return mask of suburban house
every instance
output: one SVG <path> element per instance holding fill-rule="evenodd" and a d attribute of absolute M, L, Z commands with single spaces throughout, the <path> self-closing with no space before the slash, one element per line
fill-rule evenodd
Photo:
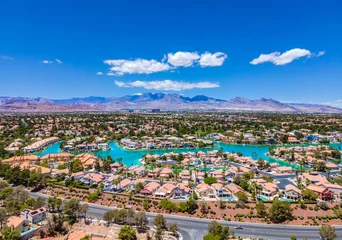
<path fill-rule="evenodd" d="M 163 168 L 160 173 L 160 177 L 164 178 L 168 178 L 172 176 L 173 174 L 172 170 L 169 168 Z"/>
<path fill-rule="evenodd" d="M 262 184 L 261 183 L 262 191 L 261 189 L 261 194 L 268 197 L 273 197 L 278 194 L 279 189 L 277 185 L 278 184 L 267 182 Z"/>
<path fill-rule="evenodd" d="M 276 167 L 275 170 L 277 174 L 288 174 L 292 172 L 293 171 L 292 167 L 280 166 L 278 167 Z"/>
<path fill-rule="evenodd" d="M 12 229 L 12 230 L 16 230 L 20 232 L 20 233 L 27 232 L 25 231 L 29 230 L 29 224 L 30 224 L 29 220 L 21 218 L 22 217 L 15 216 L 11 216 L 7 221 L 6 225 Z"/>
<path fill-rule="evenodd" d="M 239 186 L 233 183 L 231 183 L 226 186 L 229 191 L 234 195 L 236 196 L 237 193 L 241 192 L 245 193 L 245 190 L 243 189 Z"/>
<path fill-rule="evenodd" d="M 146 168 L 143 166 L 138 166 L 134 165 L 129 168 L 129 172 L 133 175 L 135 175 L 139 177 L 144 176 L 146 173 Z"/>
<path fill-rule="evenodd" d="M 319 198 L 319 199 L 324 200 L 329 200 L 333 199 L 333 192 L 327 188 L 319 186 L 313 184 L 309 184 L 311 185 L 307 186 L 307 189 L 311 190 L 318 194 Z"/>
<path fill-rule="evenodd" d="M 296 201 L 300 199 L 301 199 L 301 190 L 299 189 L 295 186 L 291 184 L 289 184 L 285 186 L 284 196 L 288 199 L 294 200 Z"/>
<path fill-rule="evenodd" d="M 209 185 L 208 184 L 202 183 L 203 184 L 198 184 L 196 187 L 196 191 L 198 192 L 201 197 L 206 198 L 216 198 L 215 190 Z"/>
<path fill-rule="evenodd" d="M 160 169 L 158 168 L 156 168 L 148 172 L 148 177 L 151 178 L 155 178 L 159 177 L 160 173 Z"/>
<path fill-rule="evenodd" d="M 191 178 L 191 176 L 189 170 L 183 170 L 179 175 L 180 178 L 182 182 L 188 182 Z"/>
<path fill-rule="evenodd" d="M 20 215 L 21 218 L 29 221 L 29 222 L 34 224 L 40 222 L 44 219 L 45 219 L 46 215 L 46 209 L 44 208 L 38 208 L 40 209 L 32 210 L 26 209 L 21 212 Z"/>
<path fill-rule="evenodd" d="M 219 183 L 215 183 L 213 184 L 212 185 L 212 186 L 215 191 L 215 193 L 218 198 L 226 197 L 230 197 L 231 196 L 231 192 L 225 187 L 221 184 Z"/>
<path fill-rule="evenodd" d="M 153 195 L 157 190 L 160 186 L 160 184 L 156 182 L 152 182 L 148 183 L 147 185 L 145 185 L 144 189 L 140 191 L 140 194 L 145 195 Z"/>
<path fill-rule="evenodd" d="M 312 184 L 316 184 L 320 182 L 328 182 L 327 178 L 319 173 L 315 172 L 310 172 L 312 173 L 302 173 L 299 177 L 299 178 L 304 185 L 307 185 L 307 183 Z"/>
<path fill-rule="evenodd" d="M 175 190 L 174 191 L 174 195 L 177 196 L 187 196 L 189 195 L 191 190 L 187 184 L 183 183 L 178 183 L 176 186 Z"/>
<path fill-rule="evenodd" d="M 79 179 L 79 181 L 83 182 L 85 185 L 100 184 L 105 178 L 102 174 L 94 172 L 89 172 L 87 173 L 86 173 L 82 176 Z"/>
<path fill-rule="evenodd" d="M 154 194 L 156 197 L 164 198 L 170 196 L 175 192 L 173 191 L 177 188 L 176 187 L 175 185 L 170 183 L 167 183 L 165 184 L 158 189 Z"/>
<path fill-rule="evenodd" d="M 340 197 L 342 194 L 342 186 L 337 184 L 335 184 L 328 182 L 320 182 L 315 185 L 327 188 L 333 192 L 336 197 L 340 198 Z"/>

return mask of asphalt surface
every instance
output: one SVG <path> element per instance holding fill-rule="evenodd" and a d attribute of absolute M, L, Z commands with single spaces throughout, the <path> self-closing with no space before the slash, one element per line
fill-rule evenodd
<path fill-rule="evenodd" d="M 218 222 L 235 230 L 235 236 L 262 238 L 276 240 L 289 240 L 291 235 L 295 235 L 299 239 L 308 238 L 306 239 L 319 240 L 319 227 L 284 225 L 266 224 L 244 223 L 236 222 L 218 221 Z M 164 214 L 164 215 L 168 223 L 177 223 L 184 240 L 202 240 L 204 235 L 207 233 L 208 225 L 212 220 L 208 219 L 204 219 Z M 89 216 L 98 218 L 102 218 L 105 212 L 109 210 L 113 210 L 115 208 L 88 203 L 89 207 L 87 214 Z M 337 239 L 342 239 L 342 226 L 336 226 Z M 151 225 L 152 224 L 154 217 L 158 214 L 154 213 L 145 213 Z M 48 195 L 30 192 L 30 195 L 35 198 L 39 197 L 48 198 Z M 234 229 L 235 226 L 240 226 L 244 229 Z"/>

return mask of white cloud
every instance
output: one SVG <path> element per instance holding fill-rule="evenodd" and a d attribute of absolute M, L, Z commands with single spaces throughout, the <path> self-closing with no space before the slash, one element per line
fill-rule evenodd
<path fill-rule="evenodd" d="M 101 72 L 97 72 L 96 75 L 103 75 L 103 73 Z"/>
<path fill-rule="evenodd" d="M 56 63 L 58 64 L 62 64 L 62 61 L 58 59 L 55 59 Z"/>
<path fill-rule="evenodd" d="M 333 101 L 327 102 L 325 102 L 321 103 L 321 104 L 330 106 L 340 108 L 342 108 L 342 99 L 340 100 Z"/>
<path fill-rule="evenodd" d="M 7 60 L 14 60 L 14 58 L 9 56 L 0 56 L 0 59 Z"/>
<path fill-rule="evenodd" d="M 153 60 L 139 59 L 133 60 L 129 60 L 120 59 L 116 60 L 105 60 L 104 63 L 109 65 L 111 66 L 109 74 L 110 73 L 114 73 L 111 75 L 118 75 L 120 76 L 126 74 L 150 74 L 152 73 L 166 71 L 170 69 L 171 67 L 167 64 Z"/>
<path fill-rule="evenodd" d="M 262 54 L 257 58 L 254 59 L 249 63 L 255 65 L 267 62 L 271 62 L 275 65 L 284 65 L 290 63 L 295 60 L 302 57 L 310 57 L 314 55 L 310 52 L 311 51 L 304 49 L 296 48 L 285 52 L 281 54 L 280 52 L 275 52 L 268 54 Z"/>
<path fill-rule="evenodd" d="M 142 94 L 144 93 L 138 93 L 140 92 L 132 94 L 138 96 L 144 95 Z"/>
<path fill-rule="evenodd" d="M 43 60 L 42 62 L 45 64 L 52 64 L 54 62 L 47 60 Z"/>
<path fill-rule="evenodd" d="M 115 80 L 114 84 L 119 87 L 134 88 L 138 87 L 139 88 L 143 88 L 149 90 L 158 90 L 171 91 L 175 91 L 190 90 L 196 88 L 202 89 L 209 88 L 215 88 L 220 87 L 219 83 L 210 82 L 204 81 L 206 82 L 190 82 L 192 83 L 180 81 L 166 80 L 146 81 L 142 81 L 138 80 L 133 82 L 124 82 Z"/>
<path fill-rule="evenodd" d="M 176 54 L 170 53 L 168 55 L 168 63 L 176 67 L 184 66 L 182 67 L 189 67 L 193 65 L 195 61 L 196 61 L 201 57 L 195 52 L 183 52 L 179 51 L 179 52 L 174 53 Z"/>
<path fill-rule="evenodd" d="M 316 56 L 319 57 L 324 55 L 325 53 L 325 51 L 319 51 Z"/>
<path fill-rule="evenodd" d="M 221 52 L 217 52 L 212 54 L 208 52 L 206 52 L 202 54 L 201 55 L 199 62 L 202 67 L 206 67 L 221 66 L 224 62 L 227 57 L 227 56 L 225 53 Z"/>

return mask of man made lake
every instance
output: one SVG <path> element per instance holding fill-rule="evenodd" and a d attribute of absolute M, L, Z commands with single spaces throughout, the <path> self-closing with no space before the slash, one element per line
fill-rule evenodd
<path fill-rule="evenodd" d="M 142 165 L 139 161 L 142 157 L 143 154 L 147 154 L 149 153 L 161 155 L 164 153 L 177 152 L 177 153 L 186 152 L 196 152 L 200 151 L 207 152 L 209 151 L 223 149 L 223 152 L 241 152 L 245 156 L 249 156 L 256 160 L 260 157 L 271 163 L 277 162 L 281 166 L 287 166 L 298 167 L 298 166 L 266 156 L 266 154 L 269 150 L 269 145 L 248 145 L 236 144 L 216 143 L 214 147 L 210 148 L 199 148 L 177 149 L 165 149 L 143 150 L 126 150 L 121 148 L 116 142 L 112 141 L 108 143 L 111 149 L 112 150 L 104 151 L 98 151 L 94 153 L 97 156 L 106 157 L 110 156 L 114 159 L 122 158 L 122 163 L 127 166 L 136 165 Z M 47 154 L 52 154 L 61 152 L 60 146 L 60 142 L 49 146 L 43 151 L 36 155 L 43 156 Z M 342 145 L 341 142 L 337 144 L 331 144 L 329 145 L 337 149 L 341 149 Z"/>

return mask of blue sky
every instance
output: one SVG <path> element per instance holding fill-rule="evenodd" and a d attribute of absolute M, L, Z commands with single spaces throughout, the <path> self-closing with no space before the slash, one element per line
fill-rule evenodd
<path fill-rule="evenodd" d="M 327 103 L 342 107 L 341 95 L 342 79 L 342 4 L 339 0 L 333 1 L 242 1 L 127 1 L 13 1 L 1 2 L 0 13 L 0 96 L 40 96 L 50 98 L 67 98 L 75 96 L 118 96 L 146 92 L 175 92 L 189 96 L 200 94 L 226 99 L 237 96 L 254 99 L 262 97 L 273 98 L 281 101 Z"/>

